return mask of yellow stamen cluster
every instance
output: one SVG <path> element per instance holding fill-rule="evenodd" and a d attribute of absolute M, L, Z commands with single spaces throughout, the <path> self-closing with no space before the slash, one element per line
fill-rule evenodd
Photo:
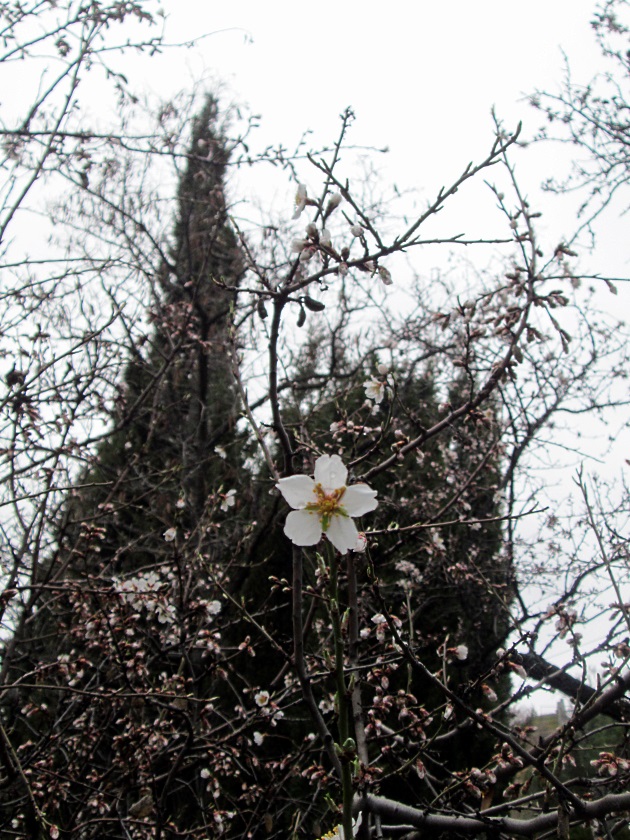
<path fill-rule="evenodd" d="M 339 831 L 339 826 L 337 829 L 328 832 L 321 837 L 320 840 L 339 840 L 340 836 Z"/>
<path fill-rule="evenodd" d="M 321 520 L 323 532 L 327 530 L 332 516 L 339 515 L 347 517 L 347 513 L 340 503 L 346 489 L 345 486 L 336 489 L 330 493 L 326 493 L 319 482 L 315 487 L 316 502 L 311 502 L 306 505 L 306 510 L 312 511 L 318 514 Z"/>

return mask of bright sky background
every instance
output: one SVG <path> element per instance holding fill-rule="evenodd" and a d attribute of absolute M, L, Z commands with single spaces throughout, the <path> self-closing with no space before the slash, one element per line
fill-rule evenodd
<path fill-rule="evenodd" d="M 431 0 L 378 2 L 350 0 L 324 0 L 302 5 L 288 0 L 233 0 L 223 4 L 184 0 L 163 0 L 168 42 L 200 41 L 188 51 L 170 52 L 148 64 L 146 83 L 157 94 L 167 96 L 203 78 L 222 84 L 226 100 L 243 104 L 262 117 L 259 145 L 284 143 L 290 149 L 306 130 L 314 130 L 314 144 L 332 142 L 338 133 L 340 113 L 350 105 L 357 116 L 350 139 L 351 143 L 390 149 L 389 155 L 375 156 L 385 185 L 394 183 L 402 190 L 415 189 L 422 203 L 460 173 L 468 162 L 485 156 L 493 140 L 492 107 L 510 130 L 523 120 L 523 137 L 531 137 L 540 126 L 541 116 L 527 104 L 526 95 L 537 89 L 558 90 L 564 73 L 563 50 L 569 59 L 574 79 L 586 83 L 603 64 L 590 24 L 596 0 L 530 0 L 526 4 L 510 0 Z M 517 163 L 531 198 L 543 179 L 567 169 L 567 148 L 548 145 L 530 149 Z M 627 255 L 616 230 L 604 226 L 597 269 L 613 275 L 628 274 Z M 575 226 L 574 215 L 563 208 L 574 208 L 577 202 L 546 198 L 549 209 L 542 223 L 560 236 L 571 234 Z M 468 218 L 478 210 L 467 207 Z"/>

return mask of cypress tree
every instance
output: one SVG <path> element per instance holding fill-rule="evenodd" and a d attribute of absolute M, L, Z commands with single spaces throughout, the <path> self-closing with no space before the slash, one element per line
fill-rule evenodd
<path fill-rule="evenodd" d="M 191 147 L 181 179 L 171 247 L 155 281 L 158 293 L 151 313 L 153 328 L 146 345 L 129 358 L 113 416 L 113 430 L 69 500 L 58 533 L 58 550 L 47 566 L 34 607 L 19 626 L 12 643 L 11 680 L 15 688 L 3 717 L 23 769 L 45 794 L 46 812 L 68 837 L 84 840 L 152 837 L 157 830 L 168 837 L 285 836 L 296 825 L 304 837 L 327 806 L 314 789 L 332 790 L 322 748 L 309 737 L 313 727 L 291 671 L 291 596 L 284 581 L 290 574 L 291 546 L 281 533 L 280 498 L 256 491 L 270 482 L 247 465 L 248 441 L 237 426 L 240 408 L 229 356 L 231 314 L 245 262 L 227 218 L 224 182 L 229 156 L 227 142 L 218 127 L 216 102 L 210 97 L 193 125 Z M 367 561 L 359 560 L 361 624 L 373 630 L 362 646 L 360 679 L 368 712 L 369 749 L 380 754 L 380 727 L 399 728 L 402 709 L 406 720 L 392 750 L 378 761 L 385 791 L 414 803 L 422 800 L 424 789 L 417 773 L 418 761 L 433 762 L 432 772 L 456 772 L 462 747 L 431 745 L 428 756 L 418 733 L 440 729 L 426 723 L 431 709 L 443 703 L 438 691 L 392 663 L 398 656 L 392 647 L 385 658 L 373 620 L 384 599 L 410 629 L 416 655 L 433 671 L 441 668 L 441 648 L 467 644 L 470 657 L 452 673 L 459 690 L 474 706 L 483 701 L 478 675 L 488 670 L 507 623 L 492 618 L 497 592 L 509 602 L 509 582 L 498 554 L 500 529 L 458 524 L 495 515 L 494 477 L 500 465 L 490 422 L 471 417 L 371 482 L 382 502 L 369 523 L 378 534 Z M 437 420 L 440 410 L 432 370 L 399 365 L 377 415 L 365 407 L 365 364 L 354 359 L 337 333 L 336 368 L 327 380 L 316 375 L 326 337 L 315 330 L 305 347 L 283 413 L 297 452 L 312 461 L 313 451 L 338 452 L 365 471 Z M 320 644 L 330 634 L 316 552 L 305 553 L 307 652 L 323 701 L 335 691 L 321 661 Z M 15 820 L 34 837 L 42 825 L 9 755 L 1 827 Z M 284 699 L 287 714 L 261 696 L 260 690 Z"/>
<path fill-rule="evenodd" d="M 6 696 L 4 722 L 17 753 L 7 757 L 2 826 L 19 825 L 36 837 L 42 823 L 20 780 L 23 772 L 46 797 L 46 813 L 69 837 L 128 837 L 129 821 L 152 813 L 163 827 L 171 824 L 184 805 L 203 800 L 195 757 L 196 780 L 171 776 L 194 748 L 191 731 L 206 726 L 203 697 L 216 669 L 216 616 L 222 607 L 220 588 L 230 577 L 225 554 L 237 550 L 244 533 L 231 505 L 248 483 L 243 467 L 243 436 L 236 430 L 240 404 L 233 381 L 229 350 L 231 314 L 245 262 L 228 220 L 224 183 L 230 152 L 219 126 L 216 101 L 210 95 L 192 127 L 190 152 L 179 184 L 172 244 L 155 280 L 156 300 L 151 312 L 153 328 L 142 350 L 135 350 L 128 362 L 113 413 L 113 430 L 69 497 L 58 531 L 58 548 L 33 586 L 34 595 L 7 649 L 12 690 Z M 195 696 L 200 702 L 174 701 L 179 694 Z M 143 743 L 152 737 L 160 741 L 149 750 Z M 182 824 L 196 824 L 192 809 Z M 192 786 L 177 805 L 183 785 Z"/>

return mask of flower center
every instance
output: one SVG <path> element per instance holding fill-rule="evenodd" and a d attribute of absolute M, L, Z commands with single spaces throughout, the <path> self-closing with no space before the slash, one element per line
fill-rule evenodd
<path fill-rule="evenodd" d="M 347 517 L 347 513 L 341 504 L 341 500 L 346 490 L 345 486 L 336 489 L 330 493 L 326 493 L 319 482 L 314 489 L 317 501 L 308 503 L 306 509 L 316 513 L 320 517 L 323 531 L 327 531 L 329 525 L 332 517 L 336 515 Z"/>

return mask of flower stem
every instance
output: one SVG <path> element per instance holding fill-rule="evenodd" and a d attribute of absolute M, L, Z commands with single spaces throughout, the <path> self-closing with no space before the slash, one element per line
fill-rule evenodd
<path fill-rule="evenodd" d="M 339 737 L 341 753 L 343 816 L 342 821 L 344 832 L 344 838 L 352 838 L 352 810 L 353 794 L 351 758 L 348 754 L 350 733 L 348 699 L 344 668 L 344 644 L 340 616 L 337 560 L 333 546 L 327 541 L 330 587 L 330 610 L 334 641 L 336 690 Z"/>

